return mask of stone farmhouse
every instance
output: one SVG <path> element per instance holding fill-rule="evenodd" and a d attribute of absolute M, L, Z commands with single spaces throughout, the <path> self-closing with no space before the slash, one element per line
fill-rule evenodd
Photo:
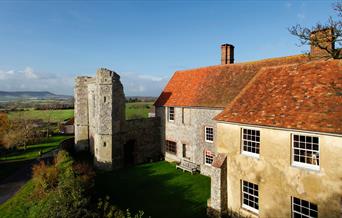
<path fill-rule="evenodd" d="M 90 151 L 94 157 L 94 164 L 101 169 L 116 169 L 129 165 L 162 159 L 184 163 L 191 163 L 203 174 L 211 177 L 211 196 L 208 200 L 208 216 L 220 217 L 227 213 L 250 217 L 341 217 L 342 210 L 342 60 L 326 58 L 326 52 L 312 45 L 309 55 L 298 55 L 240 63 L 234 63 L 234 45 L 224 44 L 221 48 L 221 64 L 219 65 L 175 72 L 155 103 L 155 117 L 125 121 L 125 98 L 119 75 L 107 69 L 99 69 L 94 77 L 77 77 L 75 88 L 75 149 Z M 321 41 L 331 49 L 336 49 L 330 40 Z M 321 34 L 319 31 L 311 34 Z"/>
<path fill-rule="evenodd" d="M 228 212 L 253 217 L 340 217 L 342 213 L 342 71 L 342 61 L 327 59 L 325 51 L 315 46 L 311 47 L 310 55 L 299 55 L 242 63 L 234 63 L 234 46 L 225 43 L 221 48 L 221 65 L 200 68 L 175 72 L 156 102 L 156 115 L 160 117 L 162 122 L 162 142 L 166 160 L 173 161 L 189 160 L 199 165 L 201 173 L 211 177 L 211 197 L 208 201 L 208 214 L 214 216 L 220 216 Z M 330 41 L 321 41 L 331 49 L 334 49 L 334 44 Z M 318 32 L 311 34 L 322 34 Z"/>

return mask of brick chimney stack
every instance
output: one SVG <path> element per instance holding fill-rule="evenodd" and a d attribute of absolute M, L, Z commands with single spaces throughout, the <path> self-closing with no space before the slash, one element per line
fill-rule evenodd
<path fill-rule="evenodd" d="M 334 40 L 334 34 L 333 29 L 329 28 L 327 29 L 319 30 L 311 32 L 310 36 L 311 40 L 310 45 L 310 55 L 313 56 L 326 56 L 329 54 L 328 53 L 324 48 L 329 49 L 327 50 L 331 52 L 335 49 Z"/>
<path fill-rule="evenodd" d="M 234 62 L 234 46 L 229 44 L 222 44 L 221 47 L 221 63 L 222 65 L 229 64 L 233 64 Z"/>

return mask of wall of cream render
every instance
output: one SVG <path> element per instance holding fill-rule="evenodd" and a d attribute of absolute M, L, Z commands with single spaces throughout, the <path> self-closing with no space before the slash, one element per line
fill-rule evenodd
<path fill-rule="evenodd" d="M 241 127 L 251 128 L 248 126 L 236 124 L 218 123 L 216 144 L 218 152 L 227 154 L 228 200 L 228 209 L 247 215 L 253 214 L 241 208 L 241 180 L 245 180 L 259 185 L 259 217 L 270 217 L 274 216 L 285 217 L 291 217 L 291 196 L 306 200 L 318 205 L 319 217 L 340 217 L 342 196 L 342 135 L 333 135 L 307 132 L 303 133 L 293 130 L 276 129 L 261 127 L 253 127 L 260 130 L 260 158 L 251 157 L 241 154 Z M 320 151 L 320 171 L 315 171 L 292 166 L 292 146 L 291 142 L 293 133 L 306 134 L 319 137 Z"/>

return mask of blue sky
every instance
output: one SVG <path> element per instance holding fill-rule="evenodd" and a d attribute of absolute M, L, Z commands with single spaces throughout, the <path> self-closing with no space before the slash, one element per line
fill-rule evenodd
<path fill-rule="evenodd" d="M 235 44 L 235 61 L 240 62 L 296 54 L 304 51 L 309 48 L 296 46 L 297 39 L 288 33 L 287 28 L 295 24 L 311 26 L 318 21 L 326 21 L 329 15 L 334 15 L 331 6 L 335 1 L 222 1 L 192 1 L 95 1 L 0 1 L 0 90 L 12 91 L 17 90 L 42 91 L 51 91 L 58 94 L 73 94 L 74 77 L 82 75 L 94 75 L 97 68 L 104 67 L 114 70 L 119 74 L 124 85 L 126 95 L 157 96 L 175 71 L 203 66 L 220 64 L 220 44 L 225 43 Z"/>

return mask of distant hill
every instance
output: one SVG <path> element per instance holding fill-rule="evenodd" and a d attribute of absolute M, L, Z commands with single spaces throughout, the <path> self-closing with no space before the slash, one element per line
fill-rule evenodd
<path fill-rule="evenodd" d="M 68 99 L 72 98 L 72 96 L 64 95 L 57 95 L 53 93 L 46 91 L 10 91 L 12 92 L 4 91 L 0 91 L 0 101 L 6 101 L 21 100 L 25 100 L 46 99 Z"/>

